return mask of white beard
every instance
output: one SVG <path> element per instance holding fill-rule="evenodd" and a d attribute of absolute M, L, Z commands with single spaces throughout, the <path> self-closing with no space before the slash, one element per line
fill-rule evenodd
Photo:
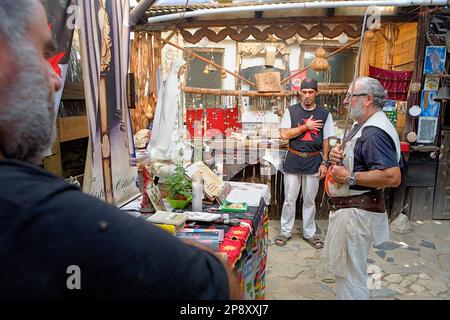
<path fill-rule="evenodd" d="M 17 66 L 18 71 L 14 78 L 6 85 L 0 88 L 0 104 L 4 104 L 0 107 L 0 146 L 5 157 L 30 162 L 36 164 L 40 164 L 46 152 L 53 142 L 55 135 L 55 124 L 56 116 L 53 103 L 53 96 L 50 92 L 44 72 L 43 67 L 38 57 L 36 52 L 30 44 L 20 43 L 16 47 L 16 51 L 20 51 L 20 54 L 13 53 L 16 58 L 15 63 Z"/>

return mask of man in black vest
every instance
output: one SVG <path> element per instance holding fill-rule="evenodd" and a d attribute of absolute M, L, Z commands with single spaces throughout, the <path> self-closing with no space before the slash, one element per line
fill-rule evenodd
<path fill-rule="evenodd" d="M 127 300 L 131 299 L 218 300 L 240 298 L 239 288 L 229 267 L 211 251 L 193 243 L 184 243 L 163 230 L 86 194 L 58 177 L 42 169 L 38 165 L 53 142 L 56 117 L 54 106 L 54 94 L 61 86 L 61 80 L 52 68 L 47 59 L 53 55 L 54 46 L 44 8 L 39 0 L 0 0 L 0 9 L 0 300 L 7 299 L 96 299 Z"/>
<path fill-rule="evenodd" d="M 327 169 L 327 158 L 329 150 L 329 137 L 335 135 L 333 119 L 330 113 L 322 107 L 315 105 L 315 99 L 319 85 L 315 79 L 307 78 L 301 82 L 301 103 L 290 106 L 283 116 L 280 132 L 281 138 L 289 141 L 289 145 L 285 160 L 284 169 L 285 198 L 281 218 L 281 230 L 275 241 L 276 245 L 284 246 L 291 237 L 295 218 L 296 202 L 300 189 L 302 187 L 303 205 L 302 211 L 303 221 L 303 238 L 316 249 L 323 248 L 323 241 L 316 234 L 316 227 L 314 218 L 316 213 L 315 200 L 318 191 L 320 179 L 325 176 Z"/>

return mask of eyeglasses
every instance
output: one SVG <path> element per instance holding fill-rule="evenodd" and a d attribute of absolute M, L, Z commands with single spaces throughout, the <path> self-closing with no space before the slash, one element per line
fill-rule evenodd
<path fill-rule="evenodd" d="M 353 93 L 353 95 L 352 95 L 349 93 L 347 93 L 346 96 L 346 98 L 349 98 L 351 96 L 355 97 L 362 96 L 366 96 L 370 94 L 371 93 Z"/>

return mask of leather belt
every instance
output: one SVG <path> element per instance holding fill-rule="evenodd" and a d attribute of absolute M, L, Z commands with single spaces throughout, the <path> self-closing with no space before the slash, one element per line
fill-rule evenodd
<path fill-rule="evenodd" d="M 384 190 L 380 189 L 378 189 L 359 195 L 352 196 L 346 197 L 337 197 L 329 198 L 329 205 L 336 210 L 344 208 L 357 208 L 373 212 L 381 213 L 385 213 L 385 205 Z"/>
<path fill-rule="evenodd" d="M 301 152 L 291 148 L 291 147 L 288 146 L 288 151 L 297 155 L 304 158 L 308 157 L 317 156 L 315 155 L 320 155 L 320 151 L 312 152 Z"/>

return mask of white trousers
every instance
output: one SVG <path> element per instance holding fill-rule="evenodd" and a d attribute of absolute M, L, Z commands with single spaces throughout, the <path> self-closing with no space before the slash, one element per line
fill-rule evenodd
<path fill-rule="evenodd" d="M 292 230 L 294 225 L 296 209 L 296 202 L 301 188 L 302 190 L 303 204 L 302 209 L 303 231 L 303 237 L 308 238 L 312 238 L 316 232 L 315 217 L 316 211 L 315 200 L 319 187 L 319 177 L 314 174 L 296 174 L 284 173 L 285 200 L 282 209 L 281 220 L 281 233 L 288 238 L 292 236 Z"/>
<path fill-rule="evenodd" d="M 368 267 L 367 260 L 370 248 L 372 244 L 378 245 L 389 240 L 389 233 L 388 218 L 386 213 L 375 213 L 359 209 L 353 209 L 348 218 L 347 227 L 347 242 L 346 265 L 346 277 L 336 276 L 337 299 L 344 300 L 368 300 L 370 296 L 370 282 L 368 282 Z M 381 269 L 379 272 L 379 278 L 381 278 Z"/>

